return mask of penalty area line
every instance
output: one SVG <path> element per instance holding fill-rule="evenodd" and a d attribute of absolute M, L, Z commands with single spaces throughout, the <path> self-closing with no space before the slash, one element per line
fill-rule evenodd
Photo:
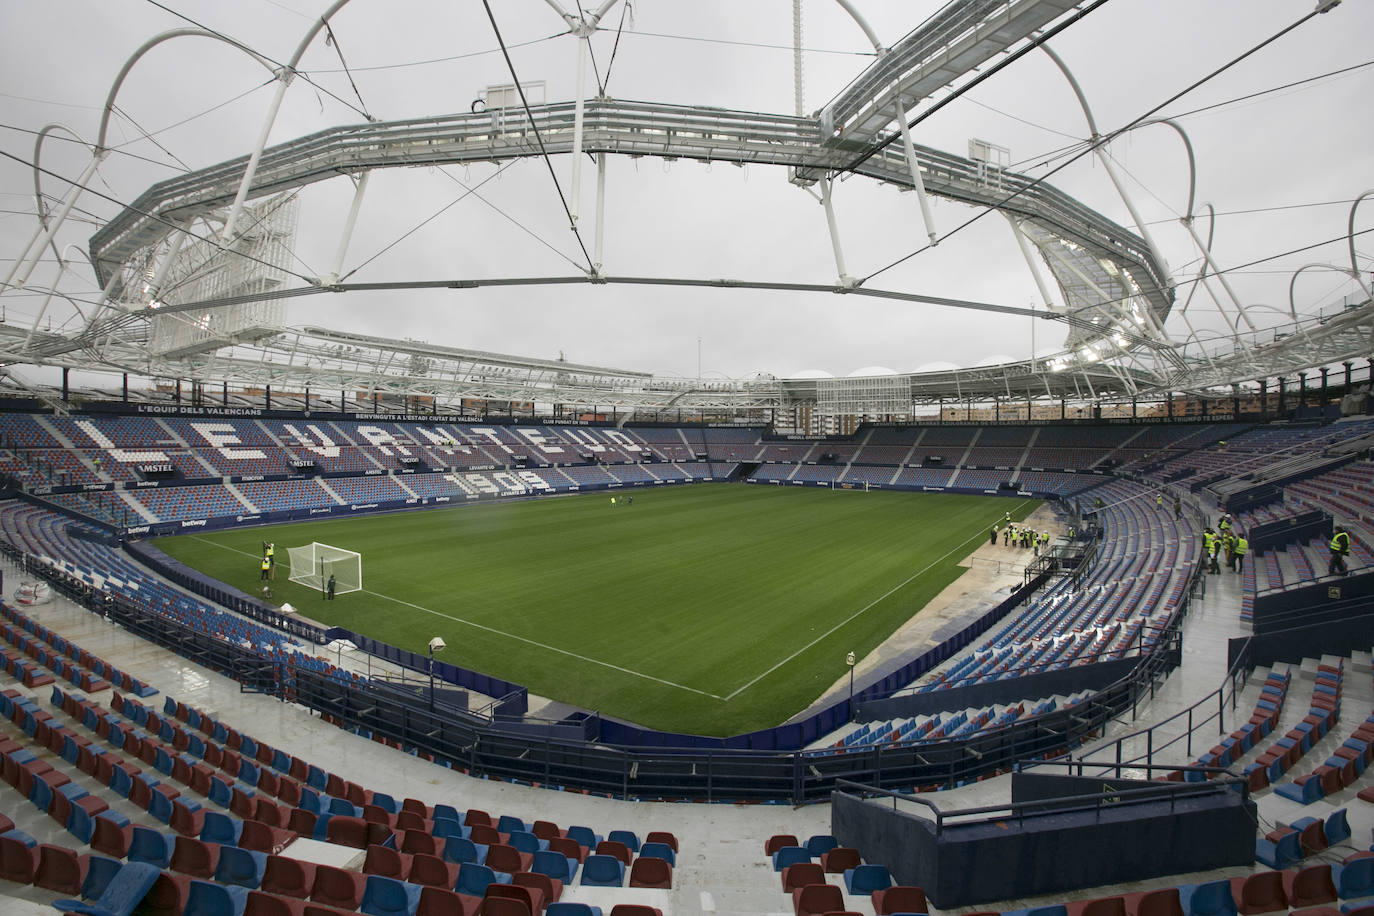
<path fill-rule="evenodd" d="M 525 643 L 529 645 L 635 677 L 656 682 L 673 688 L 690 692 L 716 700 L 727 700 L 728 698 L 626 668 L 508 632 L 381 593 L 361 588 L 361 593 L 406 606 L 445 619 L 496 635 Z M 191 535 L 195 540 L 250 557 L 255 554 L 212 541 L 199 536 Z"/>
<path fill-rule="evenodd" d="M 969 543 L 987 536 L 981 532 L 971 537 L 909 577 L 832 627 L 822 634 L 772 666 L 725 697 L 724 701 L 728 702 L 763 679 L 832 635 L 837 631 L 905 587 L 909 584 L 966 547 Z M 1025 506 L 1028 501 L 1024 501 L 1015 508 Z"/>

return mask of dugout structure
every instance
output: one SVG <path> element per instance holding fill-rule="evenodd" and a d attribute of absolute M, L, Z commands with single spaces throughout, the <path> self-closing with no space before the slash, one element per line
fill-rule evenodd
<path fill-rule="evenodd" d="M 288 548 L 290 567 L 290 581 L 323 591 L 330 577 L 335 577 L 335 594 L 341 594 L 361 590 L 361 553 L 317 542 L 308 545 Z"/>

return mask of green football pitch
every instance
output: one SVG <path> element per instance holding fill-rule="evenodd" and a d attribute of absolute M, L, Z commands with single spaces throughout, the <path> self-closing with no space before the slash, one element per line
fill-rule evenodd
<path fill-rule="evenodd" d="M 724 736 L 779 724 L 803 709 L 846 672 L 847 651 L 864 657 L 963 572 L 957 564 L 974 550 L 1005 512 L 1022 519 L 1039 504 L 1034 500 L 927 493 L 840 491 L 817 488 L 700 484 L 492 503 L 171 537 L 156 542 L 168 554 L 252 595 L 260 592 L 258 565 L 264 539 L 277 544 L 278 571 L 273 600 L 293 603 L 304 616 L 423 653 L 434 635 L 448 643 L 440 659 L 526 685 L 535 693 L 662 730 Z M 363 590 L 325 602 L 318 591 L 286 581 L 287 548 L 316 541 L 362 553 Z"/>

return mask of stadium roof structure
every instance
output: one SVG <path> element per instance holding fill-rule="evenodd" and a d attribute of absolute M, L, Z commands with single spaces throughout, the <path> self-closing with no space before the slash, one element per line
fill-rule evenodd
<path fill-rule="evenodd" d="M 56 331 L 0 323 L 0 361 L 294 390 L 355 390 L 432 396 L 444 404 L 470 398 L 653 411 L 676 408 L 738 410 L 830 404 L 849 412 L 902 413 L 901 405 L 949 399 L 1127 400 L 1176 392 L 1230 392 L 1236 386 L 1369 355 L 1374 337 L 1374 307 L 1356 255 L 1355 217 L 1369 190 L 1353 200 L 1347 230 L 1350 265 L 1309 265 L 1349 274 L 1361 292 L 1321 312 L 1290 305 L 1288 314 L 1261 327 L 1233 291 L 1194 225 L 1202 216 L 1190 173 L 1187 209 L 1180 220 L 1198 247 L 1200 270 L 1185 296 L 1120 179 L 1105 146 L 1134 128 L 1162 123 L 1178 131 L 1192 164 L 1193 149 L 1180 125 L 1146 116 L 1103 135 L 1073 75 L 1047 44 L 1108 0 L 953 0 L 906 35 L 886 45 L 849 0 L 838 0 L 875 47 L 872 63 L 812 116 L 592 97 L 533 104 L 517 82 L 467 113 L 340 125 L 268 147 L 266 138 L 302 55 L 348 0 L 337 0 L 307 29 L 291 61 L 279 65 L 220 33 L 183 28 L 152 37 L 131 56 L 109 91 L 89 166 L 53 213 L 38 193 L 39 227 L 4 279 L 0 296 L 22 287 L 109 152 L 106 134 L 121 84 L 147 50 L 187 35 L 215 38 L 249 54 L 272 72 L 277 94 L 256 147 L 242 156 L 152 184 L 93 233 L 87 252 L 103 297 L 79 327 Z M 615 274 L 603 270 L 600 226 L 583 270 L 565 276 L 409 277 L 378 283 L 349 282 L 342 259 L 372 172 L 380 170 L 570 156 L 576 193 L 585 157 L 626 156 L 774 166 L 823 204 L 838 271 L 832 284 Z M 310 296 L 380 290 L 558 286 L 570 284 L 698 287 L 866 297 L 1030 318 L 1065 331 L 1064 347 L 1053 355 L 974 368 L 845 379 L 780 379 L 770 375 L 719 381 L 658 377 L 646 372 L 526 358 L 285 323 L 285 302 Z M 916 193 L 932 246 L 939 238 L 927 201 L 937 197 L 1002 215 L 1010 224 L 1048 310 L 888 289 L 848 275 L 831 201 L 833 183 L 851 174 Z M 1075 90 L 1092 134 L 1083 154 L 1097 155 L 1121 194 L 1135 225 L 1124 226 L 1057 189 L 1050 181 L 1013 171 L 988 143 L 962 156 L 913 143 L 911 129 L 977 84 L 1039 49 L 1049 53 Z M 343 175 L 356 187 L 333 272 L 312 278 L 288 269 L 297 191 Z M 1204 340 L 1187 320 L 1188 305 L 1204 285 L 1229 323 L 1230 333 Z M 584 53 L 588 38 L 618 0 L 606 0 L 590 12 L 548 0 Z M 33 164 L 36 188 L 46 175 L 40 152 L 50 125 L 40 131 Z M 1340 0 L 1324 0 L 1299 23 L 1332 10 Z"/>

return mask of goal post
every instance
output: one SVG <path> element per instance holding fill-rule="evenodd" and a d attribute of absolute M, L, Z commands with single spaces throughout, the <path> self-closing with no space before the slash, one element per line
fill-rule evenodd
<path fill-rule="evenodd" d="M 313 541 L 310 545 L 288 548 L 290 567 L 289 580 L 323 592 L 331 576 L 335 579 L 335 593 L 340 594 L 362 590 L 361 553 Z"/>

